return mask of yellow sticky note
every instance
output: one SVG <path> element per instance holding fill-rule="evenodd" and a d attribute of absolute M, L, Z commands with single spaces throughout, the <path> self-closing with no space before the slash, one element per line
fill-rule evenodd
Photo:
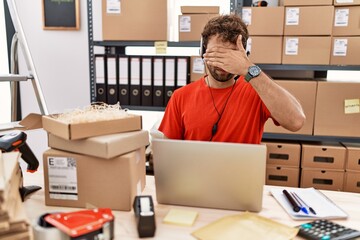
<path fill-rule="evenodd" d="M 167 50 L 167 41 L 157 41 L 153 44 L 155 44 L 156 54 L 166 54 Z"/>
<path fill-rule="evenodd" d="M 360 99 L 345 99 L 344 106 L 344 110 L 345 114 L 347 114 L 360 113 Z"/>
<path fill-rule="evenodd" d="M 198 215 L 198 213 L 193 211 L 182 210 L 178 209 L 171 209 L 168 213 L 163 220 L 164 223 L 174 224 L 179 225 L 188 226 L 192 226 Z"/>

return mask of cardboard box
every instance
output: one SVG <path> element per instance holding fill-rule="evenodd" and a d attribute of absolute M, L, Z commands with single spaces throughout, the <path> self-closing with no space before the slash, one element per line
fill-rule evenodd
<path fill-rule="evenodd" d="M 333 65 L 360 65 L 360 36 L 358 37 L 332 37 L 332 50 L 330 60 L 330 64 Z"/>
<path fill-rule="evenodd" d="M 344 171 L 329 170 L 313 169 L 302 169 L 300 187 L 303 188 L 313 187 L 317 189 L 325 190 L 329 190 L 342 191 L 344 186 Z"/>
<path fill-rule="evenodd" d="M 50 116 L 43 116 L 42 121 L 43 128 L 48 132 L 59 137 L 70 140 L 74 140 L 79 139 L 96 136 L 116 133 L 134 131 L 142 129 L 142 119 L 140 115 L 135 115 L 129 114 L 129 117 L 104 121 L 71 124 L 62 122 Z"/>
<path fill-rule="evenodd" d="M 319 82 L 317 94 L 315 115 L 314 128 L 314 135 L 331 136 L 360 137 L 360 128 L 358 127 L 360 122 L 360 82 L 333 82 L 327 81 L 325 82 Z"/>
<path fill-rule="evenodd" d="M 324 65 L 328 65 L 330 61 L 331 37 L 294 37 L 288 36 L 284 38 L 283 47 L 282 64 L 309 64 Z"/>
<path fill-rule="evenodd" d="M 51 206 L 56 206 L 86 208 L 110 208 L 114 210 L 129 211 L 132 209 L 133 200 L 135 196 L 141 193 L 145 185 L 145 149 L 143 148 L 111 159 L 105 159 L 51 149 L 43 153 L 44 171 L 45 199 L 45 204 Z"/>
<path fill-rule="evenodd" d="M 182 15 L 179 15 L 179 41 L 200 41 L 203 29 L 208 21 L 213 18 L 219 16 L 219 7 L 215 6 L 182 6 L 181 9 Z"/>
<path fill-rule="evenodd" d="M 276 126 L 271 119 L 266 122 L 264 128 L 264 132 L 271 133 L 299 134 L 308 135 L 312 135 L 313 133 L 314 118 L 315 110 L 315 106 L 317 86 L 317 81 L 312 81 L 306 80 L 308 81 L 294 80 L 274 80 L 275 82 L 288 91 L 299 101 L 302 107 L 306 117 L 306 120 L 304 125 L 300 130 L 296 132 L 292 132 L 280 126 Z"/>
<path fill-rule="evenodd" d="M 0 135 L 6 134 L 13 130 L 23 130 L 21 131 L 37 129 L 42 128 L 42 115 L 40 114 L 35 113 L 31 113 L 29 114 L 19 122 L 14 122 L 4 123 L 0 124 Z"/>
<path fill-rule="evenodd" d="M 270 165 L 283 166 L 290 167 L 290 166 L 299 168 L 300 164 L 301 150 L 301 145 L 296 143 L 273 142 L 272 142 L 264 142 L 262 143 L 266 144 L 267 150 L 267 164 Z"/>
<path fill-rule="evenodd" d="M 193 82 L 200 79 L 200 78 L 204 77 L 205 73 L 205 65 L 203 60 L 202 57 L 198 56 L 191 56 L 190 77 L 190 81 Z"/>
<path fill-rule="evenodd" d="M 269 35 L 274 36 L 279 36 L 283 35 L 284 7 L 243 7 L 242 12 L 242 18 L 244 22 L 248 27 L 248 29 L 250 36 L 254 36 L 258 35 L 267 36 Z"/>
<path fill-rule="evenodd" d="M 137 40 L 141 41 L 146 40 L 167 40 L 167 0 L 123 0 L 111 5 L 106 4 L 110 1 L 102 0 L 102 28 L 103 40 Z"/>
<path fill-rule="evenodd" d="M 286 7 L 285 10 L 284 35 L 289 36 L 293 36 L 300 35 L 302 36 L 306 35 L 310 36 L 331 35 L 332 31 L 332 27 L 334 14 L 334 6 L 312 6 L 310 7 Z"/>
<path fill-rule="evenodd" d="M 137 149 L 145 146 L 149 144 L 149 135 L 148 131 L 140 130 L 141 131 L 136 131 L 120 133 L 99 136 L 76 140 L 67 140 L 52 134 L 48 134 L 48 143 L 49 147 L 56 149 L 98 157 L 107 159 L 111 158 L 133 151 Z"/>
<path fill-rule="evenodd" d="M 336 7 L 335 10 L 333 25 L 333 36 L 353 36 L 360 35 L 360 27 L 359 23 L 360 19 L 360 6 L 350 6 L 348 7 Z"/>
<path fill-rule="evenodd" d="M 291 187 L 299 187 L 299 178 L 300 170 L 299 168 L 283 167 L 267 165 L 266 170 L 266 185 L 286 186 Z"/>
<path fill-rule="evenodd" d="M 359 171 L 360 173 L 360 143 L 343 143 L 345 142 L 341 143 L 346 147 L 346 167 L 345 167 L 348 172 L 348 170 L 353 171 Z"/>
<path fill-rule="evenodd" d="M 282 60 L 282 46 L 283 38 L 280 36 L 253 36 L 248 39 L 246 51 L 250 52 L 249 58 L 253 63 L 260 64 L 281 64 Z M 271 48 L 268 47 L 271 46 Z"/>
<path fill-rule="evenodd" d="M 347 171 L 346 173 L 345 171 L 345 176 L 344 191 L 351 192 L 353 192 L 360 193 L 360 172 L 356 171 Z"/>
<path fill-rule="evenodd" d="M 302 144 L 302 149 L 301 166 L 304 168 L 332 169 L 344 170 L 345 165 L 346 151 L 345 147 L 339 143 L 333 142 L 325 143 L 319 142 L 311 144 Z"/>
<path fill-rule="evenodd" d="M 345 0 L 334 0 L 334 4 L 335 6 L 348 5 L 360 5 L 360 0 L 349 0 L 343 1 Z"/>
<path fill-rule="evenodd" d="M 331 5 L 333 4 L 333 0 L 280 0 L 282 5 L 285 6 L 308 6 L 325 5 Z"/>

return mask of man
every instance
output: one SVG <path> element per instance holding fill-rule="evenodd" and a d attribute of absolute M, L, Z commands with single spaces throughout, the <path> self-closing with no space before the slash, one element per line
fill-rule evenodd
<path fill-rule="evenodd" d="M 297 131 L 304 125 L 305 117 L 301 106 L 291 94 L 279 86 L 248 59 L 245 49 L 248 33 L 246 26 L 238 16 L 231 14 L 213 18 L 206 25 L 202 33 L 202 42 L 206 51 L 203 55 L 204 61 L 207 71 L 207 75 L 195 82 L 189 84 L 175 91 L 168 104 L 161 123 L 159 129 L 167 138 L 174 139 L 247 143 L 257 144 L 261 142 L 264 125 L 268 118 L 272 118 L 275 123 L 291 131 Z"/>

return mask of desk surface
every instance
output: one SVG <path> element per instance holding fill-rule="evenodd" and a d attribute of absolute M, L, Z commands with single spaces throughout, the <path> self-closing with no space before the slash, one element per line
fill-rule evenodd
<path fill-rule="evenodd" d="M 152 195 L 155 206 L 156 224 L 157 228 L 156 230 L 155 239 L 196 239 L 191 236 L 191 232 L 212 222 L 222 217 L 240 213 L 237 211 L 219 210 L 215 209 L 197 208 L 157 204 L 156 200 L 154 180 L 153 176 L 147 176 L 147 183 L 143 195 Z M 327 191 L 321 191 L 326 195 L 345 211 L 349 214 L 349 218 L 345 220 L 333 220 L 336 222 L 355 229 L 360 230 L 360 194 L 343 192 Z M 273 186 L 265 186 L 264 191 L 263 208 L 260 215 L 291 226 L 295 226 L 305 222 L 303 221 L 293 221 L 270 194 L 269 191 Z M 112 211 L 115 216 L 115 239 L 138 239 L 133 210 L 130 212 Z M 25 202 L 27 214 L 32 223 L 43 213 L 59 211 L 75 211 L 75 208 L 66 208 L 45 206 L 44 201 L 44 190 L 42 189 L 31 195 Z M 192 227 L 186 227 L 167 224 L 161 222 L 170 209 L 176 209 L 194 210 L 199 213 L 198 217 L 195 223 Z M 43 187 L 43 176 L 41 172 L 33 174 L 25 173 L 24 180 L 26 185 L 37 185 Z"/>

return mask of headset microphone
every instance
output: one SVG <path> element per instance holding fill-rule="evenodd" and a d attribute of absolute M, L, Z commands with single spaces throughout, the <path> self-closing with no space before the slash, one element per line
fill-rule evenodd
<path fill-rule="evenodd" d="M 255 7 L 265 7 L 269 4 L 268 3 L 267 1 L 257 1 L 253 3 L 252 6 Z"/>

